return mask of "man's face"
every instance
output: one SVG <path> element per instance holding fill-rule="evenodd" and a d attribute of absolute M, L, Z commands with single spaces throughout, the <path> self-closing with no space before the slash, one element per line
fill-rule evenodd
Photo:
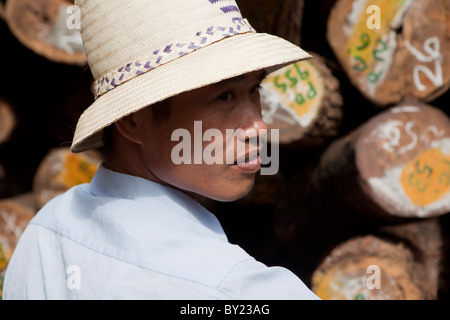
<path fill-rule="evenodd" d="M 136 118 L 145 130 L 140 131 L 142 154 L 146 168 L 159 180 L 167 184 L 194 194 L 220 201 L 234 201 L 246 195 L 253 186 L 255 174 L 261 167 L 258 154 L 258 142 L 261 135 L 265 134 L 268 126 L 262 121 L 259 88 L 260 84 L 264 76 L 264 72 L 258 71 L 175 96 L 169 100 L 170 115 L 162 121 L 148 108 L 138 112 Z M 185 133 L 181 135 L 172 135 L 178 132 Z M 203 136 L 205 132 L 213 134 Z M 211 156 L 216 160 L 211 162 Z M 236 141 L 235 145 L 230 138 Z M 236 136 L 230 136 L 234 132 Z"/>

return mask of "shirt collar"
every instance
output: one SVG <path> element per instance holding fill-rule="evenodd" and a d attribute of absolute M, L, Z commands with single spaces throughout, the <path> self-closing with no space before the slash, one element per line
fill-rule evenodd
<path fill-rule="evenodd" d="M 183 192 L 171 187 L 139 177 L 120 173 L 110 170 L 102 165 L 100 165 L 94 177 L 89 185 L 90 192 L 95 196 L 122 199 L 137 200 L 147 204 L 164 203 L 165 212 L 161 212 L 161 219 L 167 219 L 172 221 L 181 220 L 188 221 L 190 225 L 195 226 L 195 233 L 204 236 L 228 240 L 219 222 L 215 216 L 191 197 Z"/>

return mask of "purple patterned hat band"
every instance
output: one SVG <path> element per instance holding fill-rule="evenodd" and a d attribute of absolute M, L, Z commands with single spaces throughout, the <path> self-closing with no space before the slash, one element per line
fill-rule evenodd
<path fill-rule="evenodd" d="M 147 57 L 138 61 L 131 62 L 115 71 L 108 74 L 94 83 L 94 91 L 96 99 L 102 95 L 127 81 L 169 62 L 213 43 L 232 36 L 252 32 L 256 32 L 251 26 L 246 19 L 240 18 L 232 18 L 232 25 L 226 26 L 211 26 L 205 30 L 199 31 L 195 34 L 192 40 L 178 43 L 171 43 L 162 48 L 157 49 Z"/>

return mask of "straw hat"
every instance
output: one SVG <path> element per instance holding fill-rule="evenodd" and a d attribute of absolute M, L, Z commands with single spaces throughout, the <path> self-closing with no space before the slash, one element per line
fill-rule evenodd
<path fill-rule="evenodd" d="M 94 77 L 96 100 L 81 116 L 77 125 L 71 150 L 75 153 L 102 146 L 102 130 L 119 119 L 138 110 L 175 95 L 253 71 L 264 69 L 270 72 L 287 64 L 311 57 L 305 51 L 283 39 L 273 36 L 256 32 L 242 16 L 234 0 L 76 0 L 75 4 L 81 9 L 81 33 L 91 71 Z"/>

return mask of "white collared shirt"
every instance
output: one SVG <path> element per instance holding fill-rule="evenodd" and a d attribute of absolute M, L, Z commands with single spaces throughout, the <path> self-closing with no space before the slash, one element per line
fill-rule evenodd
<path fill-rule="evenodd" d="M 215 216 L 187 195 L 175 189 L 141 178 L 117 173 L 100 166 L 91 183 L 77 186 L 49 202 L 28 225 L 18 244 L 7 268 L 4 286 L 4 299 L 231 299 L 318 299 L 297 276 L 288 270 L 280 267 L 268 267 L 254 259 L 238 246 L 230 244 L 220 224 Z"/>

